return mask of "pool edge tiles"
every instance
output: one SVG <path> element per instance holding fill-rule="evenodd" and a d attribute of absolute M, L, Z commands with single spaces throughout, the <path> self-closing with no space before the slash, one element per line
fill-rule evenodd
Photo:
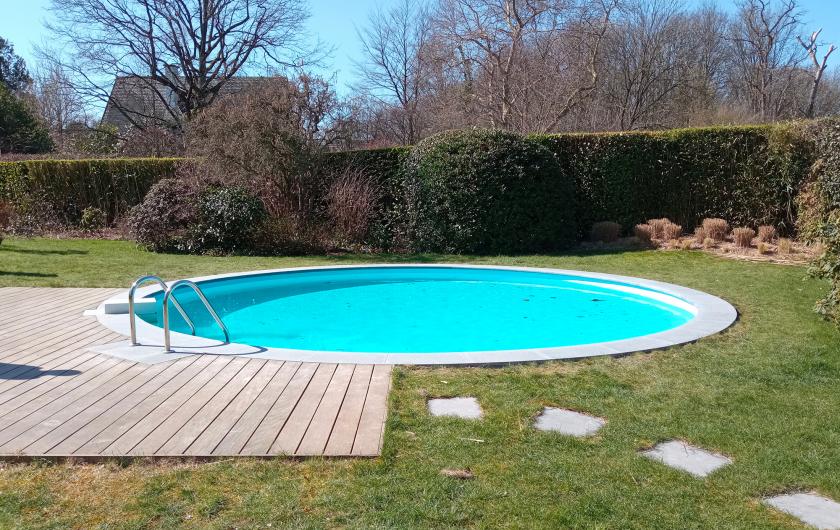
<path fill-rule="evenodd" d="M 172 343 L 177 354 L 219 354 L 293 361 L 368 364 L 405 364 L 428 365 L 452 364 L 465 365 L 490 365 L 581 358 L 605 355 L 617 355 L 663 348 L 692 341 L 723 331 L 737 319 L 737 312 L 731 304 L 715 296 L 677 285 L 631 277 L 571 270 L 518 267 L 442 264 L 413 264 L 385 265 L 377 264 L 296 268 L 248 272 L 193 278 L 200 286 L 203 281 L 291 272 L 324 271 L 348 269 L 404 268 L 425 268 L 472 269 L 548 273 L 628 285 L 632 287 L 652 291 L 682 300 L 694 309 L 694 317 L 684 324 L 655 333 L 605 342 L 554 347 L 450 352 L 394 353 L 347 352 L 248 346 L 244 344 L 225 344 L 215 340 L 172 332 Z M 137 318 L 138 339 L 146 356 L 156 348 L 162 350 L 163 334 L 162 329 Z M 101 304 L 96 316 L 106 327 L 127 336 L 129 327 L 128 316 L 124 314 L 106 314 L 104 307 L 125 298 L 124 293 Z M 138 290 L 138 298 L 152 296 L 160 291 L 160 287 L 150 286 Z M 130 358 L 132 348 L 122 344 L 117 355 L 124 358 Z"/>

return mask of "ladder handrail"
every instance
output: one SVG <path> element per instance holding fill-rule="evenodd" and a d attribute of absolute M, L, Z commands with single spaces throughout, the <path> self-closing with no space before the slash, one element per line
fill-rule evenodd
<path fill-rule="evenodd" d="M 225 336 L 225 343 L 230 343 L 230 336 L 227 328 L 198 285 L 190 280 L 178 280 L 169 286 L 163 298 L 163 312 L 164 330 L 165 352 L 170 353 L 173 351 L 171 347 L 169 319 L 168 302 L 171 296 L 174 302 L 173 291 L 182 286 L 187 286 L 193 289 L 196 294 L 203 303 L 208 311 L 222 330 Z"/>
<path fill-rule="evenodd" d="M 131 345 L 135 346 L 139 345 L 136 338 L 135 304 L 134 300 L 135 292 L 142 284 L 150 282 L 156 282 L 162 289 L 165 293 L 168 287 L 164 281 L 159 277 L 155 275 L 146 275 L 136 280 L 130 288 L 128 295 L 128 299 L 130 326 L 130 331 Z M 182 317 L 190 327 L 193 335 L 195 334 L 196 330 L 195 326 L 184 310 L 180 303 L 173 297 L 172 301 Z"/>

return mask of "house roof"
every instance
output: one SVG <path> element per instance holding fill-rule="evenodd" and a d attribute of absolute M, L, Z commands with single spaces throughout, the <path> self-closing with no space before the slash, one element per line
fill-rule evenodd
<path fill-rule="evenodd" d="M 177 98 L 170 88 L 144 76 L 121 76 L 116 78 L 100 122 L 101 125 L 111 125 L 123 130 L 133 127 L 135 123 L 143 123 L 156 122 L 160 124 L 174 125 L 176 120 L 172 113 L 177 111 Z M 235 94 L 268 80 L 285 79 L 280 77 L 253 77 L 237 76 L 227 80 L 219 92 L 220 96 Z"/>

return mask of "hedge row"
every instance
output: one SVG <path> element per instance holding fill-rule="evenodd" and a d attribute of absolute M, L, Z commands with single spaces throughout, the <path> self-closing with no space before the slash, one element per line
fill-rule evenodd
<path fill-rule="evenodd" d="M 737 225 L 775 224 L 783 233 L 791 232 L 796 215 L 795 198 L 814 158 L 814 144 L 800 125 L 781 125 L 687 129 L 662 132 L 542 135 L 526 138 L 552 151 L 558 163 L 557 186 L 564 187 L 570 177 L 576 186 L 573 204 L 561 204 L 558 208 L 572 208 L 576 214 L 578 234 L 582 236 L 595 221 L 620 222 L 627 231 L 635 224 L 652 217 L 668 217 L 689 229 L 704 217 L 722 217 Z M 109 222 L 137 203 L 155 181 L 174 175 L 177 159 L 112 159 L 96 160 L 0 162 L 0 196 L 19 204 L 35 200 L 45 200 L 63 215 L 65 221 L 74 222 L 86 206 L 99 207 L 107 213 Z M 406 171 L 413 148 L 394 148 L 331 153 L 326 157 L 324 171 L 333 176 L 351 167 L 377 179 L 383 191 L 375 233 L 376 241 L 386 243 L 401 238 L 400 212 L 403 208 Z"/>
<path fill-rule="evenodd" d="M 84 208 L 95 207 L 105 212 L 108 222 L 112 222 L 133 206 L 140 203 L 151 186 L 160 179 L 174 176 L 179 159 L 91 159 L 87 160 L 34 160 L 7 162 L 0 162 L 0 198 L 13 204 L 19 209 L 36 208 L 40 209 L 49 208 L 59 222 L 77 224 Z"/>
<path fill-rule="evenodd" d="M 782 233 L 792 233 L 796 217 L 795 197 L 814 159 L 813 144 L 799 125 L 781 124 L 777 125 L 698 128 L 656 132 L 536 135 L 526 138 L 549 149 L 556 157 L 561 169 L 557 174 L 558 186 L 563 186 L 570 176 L 575 182 L 575 209 L 579 236 L 583 236 L 596 221 L 616 221 L 629 231 L 634 225 L 650 218 L 667 217 L 689 229 L 707 217 L 722 217 L 736 225 L 757 226 L 767 224 L 777 226 Z M 330 166 L 359 168 L 378 178 L 386 191 L 384 209 L 392 207 L 396 192 L 405 176 L 405 162 L 410 155 L 410 147 L 333 153 Z"/>

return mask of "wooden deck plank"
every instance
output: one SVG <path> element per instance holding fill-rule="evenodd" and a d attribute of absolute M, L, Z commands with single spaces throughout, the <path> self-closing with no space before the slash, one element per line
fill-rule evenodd
<path fill-rule="evenodd" d="M 23 450 L 28 453 L 45 454 L 54 447 L 62 443 L 105 412 L 115 404 L 134 391 L 140 386 L 161 372 L 168 366 L 163 363 L 153 365 L 144 365 L 138 364 L 129 369 L 126 373 L 133 376 L 100 397 L 98 393 L 90 394 L 99 398 L 82 409 L 74 412 L 71 417 L 62 422 L 39 438 L 35 439 Z M 81 402 L 77 402 L 74 407 L 79 410 Z"/>
<path fill-rule="evenodd" d="M 81 448 L 99 436 L 123 417 L 128 411 L 132 411 L 145 400 L 167 384 L 176 376 L 197 360 L 196 358 L 188 358 L 183 360 L 157 366 L 165 366 L 164 370 L 157 374 L 153 374 L 138 387 L 123 397 L 99 405 L 98 413 L 81 427 L 56 445 L 49 449 L 48 453 L 66 454 L 81 453 L 92 454 L 93 449 L 89 447 L 82 452 Z"/>
<path fill-rule="evenodd" d="M 359 456 L 372 456 L 380 453 L 387 411 L 387 398 L 390 388 L 391 367 L 384 365 L 375 365 L 371 381 L 351 454 Z"/>
<path fill-rule="evenodd" d="M 243 389 L 230 403 L 192 443 L 189 447 L 184 450 L 184 454 L 193 455 L 207 455 L 212 453 L 222 440 L 231 430 L 272 380 L 284 363 L 275 361 L 268 361 L 262 367 L 257 374 L 250 378 Z"/>
<path fill-rule="evenodd" d="M 297 362 L 286 362 L 276 373 L 270 382 L 251 404 L 220 442 L 213 451 L 213 455 L 238 455 L 262 423 L 272 407 L 281 395 L 302 365 Z"/>
<path fill-rule="evenodd" d="M 100 454 L 116 440 L 142 420 L 159 405 L 187 383 L 210 363 L 212 359 L 201 357 L 194 362 L 184 367 L 171 379 L 155 390 L 132 408 L 127 409 L 112 422 L 77 450 L 80 454 Z M 119 454 L 115 451 L 110 454 Z"/>
<path fill-rule="evenodd" d="M 318 455 L 323 454 L 328 440 L 333 429 L 338 413 L 343 402 L 354 371 L 355 365 L 342 364 L 338 366 L 329 385 L 298 446 L 294 452 L 299 455 Z"/>
<path fill-rule="evenodd" d="M 47 405 L 39 408 L 16 423 L 13 430 L 20 431 L 14 438 L 5 442 L 1 442 L 6 436 L 5 432 L 0 432 L 0 453 L 20 451 L 49 433 L 67 421 L 71 420 L 93 403 L 130 380 L 143 371 L 144 367 L 136 364 L 125 362 L 120 362 L 100 374 L 96 378 L 64 394 Z"/>
<path fill-rule="evenodd" d="M 272 454 L 280 453 L 291 455 L 295 453 L 321 402 L 337 369 L 337 364 L 321 364 L 280 432 L 268 452 Z"/>
<path fill-rule="evenodd" d="M 246 362 L 242 369 L 231 378 L 225 386 L 221 389 L 194 414 L 186 423 L 179 427 L 176 435 L 171 436 L 169 440 L 155 452 L 163 454 L 175 455 L 184 453 L 204 431 L 232 401 L 260 370 L 267 361 L 259 359 L 255 359 Z"/>
<path fill-rule="evenodd" d="M 344 400 L 335 422 L 334 427 L 323 453 L 329 456 L 351 454 L 353 445 L 364 405 L 373 370 L 373 365 L 356 365 L 354 372 Z"/>
<path fill-rule="evenodd" d="M 169 416 L 155 428 L 140 442 L 131 449 L 131 454 L 155 454 L 191 420 L 195 414 L 214 398 L 248 363 L 248 359 L 228 359 L 227 363 L 216 373 L 211 375 L 207 381 L 182 403 L 175 408 Z"/>
<path fill-rule="evenodd" d="M 160 456 L 321 455 L 375 455 L 381 443 L 390 368 L 381 367 L 274 361 L 231 356 L 197 355 L 152 365 L 131 362 L 87 350 L 91 346 L 125 339 L 82 313 L 113 294 L 125 290 L 74 288 L 0 288 L 0 456 L 28 456 L 101 458 L 138 455 Z"/>
<path fill-rule="evenodd" d="M 282 429 L 310 382 L 320 365 L 312 363 L 303 363 L 284 390 L 277 398 L 270 410 L 242 450 L 240 454 L 257 455 L 267 455 L 278 434 Z"/>

